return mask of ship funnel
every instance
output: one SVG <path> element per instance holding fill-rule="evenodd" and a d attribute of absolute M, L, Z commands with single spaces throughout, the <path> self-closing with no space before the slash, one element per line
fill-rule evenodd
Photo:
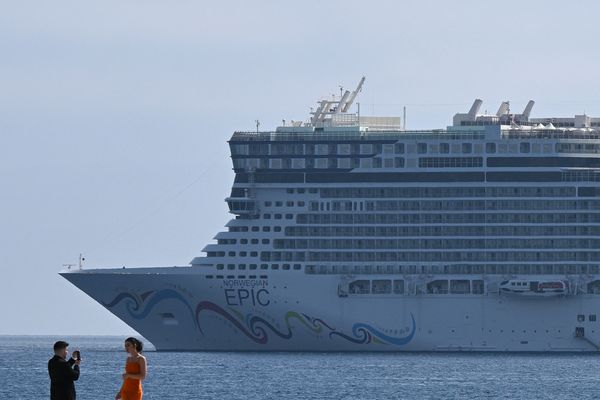
<path fill-rule="evenodd" d="M 475 120 L 481 106 L 483 102 L 481 99 L 476 99 L 473 104 L 467 115 L 468 115 L 469 118 L 474 121 Z"/>
<path fill-rule="evenodd" d="M 496 114 L 497 117 L 501 117 L 501 116 L 509 113 L 509 102 L 507 101 L 503 101 L 505 102 L 502 102 Z"/>
<path fill-rule="evenodd" d="M 522 114 L 522 115 L 526 121 L 528 119 L 533 106 L 536 103 L 532 100 L 530 100 L 526 106 Z"/>

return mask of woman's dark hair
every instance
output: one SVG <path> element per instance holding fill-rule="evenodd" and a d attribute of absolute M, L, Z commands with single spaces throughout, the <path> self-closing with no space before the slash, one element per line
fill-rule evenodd
<path fill-rule="evenodd" d="M 139 340 L 133 337 L 130 337 L 125 340 L 126 343 L 130 343 L 131 344 L 135 347 L 138 352 L 141 352 L 143 348 L 143 343 Z"/>

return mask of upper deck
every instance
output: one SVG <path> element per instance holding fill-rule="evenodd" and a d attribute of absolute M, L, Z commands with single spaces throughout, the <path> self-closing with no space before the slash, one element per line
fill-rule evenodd
<path fill-rule="evenodd" d="M 448 140 L 555 139 L 576 139 L 595 140 L 600 139 L 600 118 L 591 117 L 585 114 L 566 117 L 529 118 L 535 101 L 530 100 L 522 113 L 512 113 L 508 101 L 502 102 L 496 114 L 479 114 L 483 101 L 477 98 L 468 112 L 454 114 L 453 124 L 445 129 L 419 130 L 405 130 L 405 117 L 371 116 L 361 115 L 358 102 L 356 112 L 349 112 L 366 78 L 363 77 L 353 92 L 341 90 L 340 95 L 320 100 L 316 109 L 311 111 L 309 121 L 283 121 L 283 125 L 278 127 L 273 131 L 239 131 L 234 133 L 229 142 L 329 142 L 333 143 L 348 142 L 418 140 Z"/>

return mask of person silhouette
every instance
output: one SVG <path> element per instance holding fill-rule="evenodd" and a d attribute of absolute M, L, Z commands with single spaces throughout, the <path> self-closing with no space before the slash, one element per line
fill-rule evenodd
<path fill-rule="evenodd" d="M 141 382 L 146 378 L 147 368 L 146 358 L 141 353 L 143 348 L 143 344 L 140 340 L 130 337 L 125 340 L 124 346 L 126 351 L 129 355 L 126 361 L 125 369 L 125 373 L 122 374 L 123 383 L 121 388 L 117 393 L 114 400 L 141 400 L 143 395 L 142 385 Z"/>
<path fill-rule="evenodd" d="M 68 350 L 69 343 L 63 341 L 56 341 L 53 346 L 54 356 L 48 362 L 48 371 L 50 379 L 50 400 L 76 400 L 76 394 L 74 382 L 78 380 L 80 375 L 80 363 L 78 351 L 73 352 L 77 359 L 72 357 L 67 360 Z"/>

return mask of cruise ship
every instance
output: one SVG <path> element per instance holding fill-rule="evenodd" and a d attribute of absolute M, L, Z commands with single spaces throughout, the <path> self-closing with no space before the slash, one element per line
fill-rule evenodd
<path fill-rule="evenodd" d="M 364 77 L 355 89 L 322 99 L 306 121 L 285 121 L 273 131 L 234 132 L 229 140 L 234 176 L 230 195 L 225 200 L 232 216 L 225 229 L 186 266 L 147 268 L 73 268 L 60 274 L 154 344 L 158 351 L 331 351 L 598 352 L 600 346 L 600 119 L 589 116 L 530 118 L 534 101 L 524 105 L 523 113 L 514 113 L 509 102 L 503 102 L 495 114 L 480 114 L 482 101 L 477 99 L 467 113 L 457 113 L 447 129 L 405 130 L 405 117 L 364 116 L 356 99 L 364 84 Z"/>

